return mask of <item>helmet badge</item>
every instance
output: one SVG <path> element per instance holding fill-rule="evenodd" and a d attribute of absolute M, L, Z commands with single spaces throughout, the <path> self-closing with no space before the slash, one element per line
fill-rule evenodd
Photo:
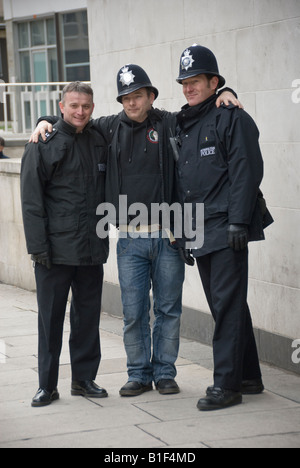
<path fill-rule="evenodd" d="M 127 85 L 128 87 L 134 82 L 135 74 L 134 76 L 132 70 L 129 71 L 129 67 L 126 67 L 126 66 L 121 70 L 122 72 L 120 75 L 120 81 L 124 87 L 125 86 Z"/>
<path fill-rule="evenodd" d="M 191 56 L 191 51 L 188 49 L 187 48 L 184 52 L 184 54 L 181 60 L 181 65 L 183 70 L 184 68 L 186 71 L 190 68 L 192 68 L 193 64 L 195 61 L 193 58 L 192 54 Z"/>

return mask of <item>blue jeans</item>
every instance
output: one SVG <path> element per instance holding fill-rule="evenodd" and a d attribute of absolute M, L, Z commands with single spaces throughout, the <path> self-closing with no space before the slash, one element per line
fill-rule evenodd
<path fill-rule="evenodd" d="M 179 255 L 178 250 L 173 247 L 168 239 L 163 239 L 160 232 L 158 238 L 152 238 L 153 234 L 145 235 L 141 238 L 120 238 L 117 246 L 119 277 L 122 296 L 124 319 L 124 343 L 128 361 L 127 361 L 129 381 L 135 381 L 147 384 L 153 381 L 157 384 L 162 379 L 174 379 L 177 374 L 175 364 L 178 356 L 180 333 L 180 323 L 182 311 L 182 291 L 185 273 L 185 266 Z M 151 283 L 153 292 L 155 322 L 153 326 L 153 354 L 151 353 L 150 296 Z"/>

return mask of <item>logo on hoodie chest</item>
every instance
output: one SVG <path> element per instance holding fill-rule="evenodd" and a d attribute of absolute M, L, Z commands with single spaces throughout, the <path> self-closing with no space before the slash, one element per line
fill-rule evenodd
<path fill-rule="evenodd" d="M 147 135 L 147 137 L 148 141 L 154 144 L 158 144 L 159 139 L 158 132 L 152 128 L 153 129 L 148 130 Z"/>

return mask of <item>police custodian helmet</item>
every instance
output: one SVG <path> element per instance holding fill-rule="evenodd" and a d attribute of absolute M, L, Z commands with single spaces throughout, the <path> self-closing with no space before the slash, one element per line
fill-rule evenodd
<path fill-rule="evenodd" d="M 140 66 L 132 64 L 128 64 L 121 68 L 117 76 L 117 82 L 118 94 L 117 101 L 122 103 L 122 97 L 126 95 L 136 91 L 142 88 L 150 88 L 155 95 L 155 99 L 157 98 L 159 93 L 157 89 L 153 86 L 148 75 Z"/>
<path fill-rule="evenodd" d="M 219 77 L 219 83 L 218 88 L 222 88 L 225 84 L 225 79 L 219 74 L 219 70 L 217 61 L 215 55 L 209 49 L 199 45 L 195 44 L 194 45 L 186 49 L 182 54 L 180 59 L 179 76 L 176 81 L 181 84 L 183 80 L 202 74 L 207 74 Z"/>

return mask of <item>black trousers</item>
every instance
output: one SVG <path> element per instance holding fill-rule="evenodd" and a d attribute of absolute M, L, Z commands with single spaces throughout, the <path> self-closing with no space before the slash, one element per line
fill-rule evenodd
<path fill-rule="evenodd" d="M 103 279 L 103 265 L 97 266 L 78 267 L 59 265 L 55 265 L 49 270 L 40 264 L 36 264 L 35 271 L 39 312 L 38 320 L 39 342 L 38 356 L 39 360 L 39 375 L 40 389 L 54 390 L 58 385 L 59 361 L 62 345 L 63 327 L 69 292 L 72 290 L 72 299 L 70 313 L 71 332 L 69 342 L 72 372 L 72 380 L 95 380 L 99 366 L 101 357 L 99 328 Z"/>
<path fill-rule="evenodd" d="M 229 248 L 197 258 L 198 267 L 209 306 L 216 324 L 213 340 L 214 366 L 214 386 L 240 392 L 243 380 L 261 379 L 261 372 L 249 308 L 247 303 L 248 281 L 248 249 L 241 252 L 235 252 Z"/>

